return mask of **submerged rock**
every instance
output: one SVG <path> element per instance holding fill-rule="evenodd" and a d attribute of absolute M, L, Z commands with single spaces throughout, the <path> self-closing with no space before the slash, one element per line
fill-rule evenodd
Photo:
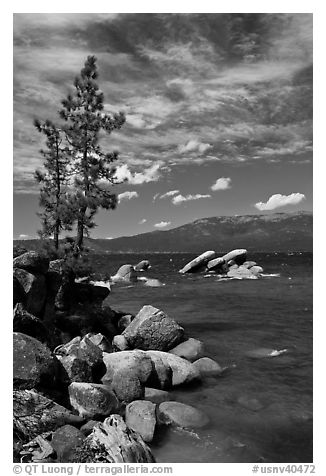
<path fill-rule="evenodd" d="M 206 251 L 185 265 L 179 272 L 182 274 L 196 272 L 204 268 L 207 262 L 213 259 L 216 255 L 215 251 Z"/>
<path fill-rule="evenodd" d="M 153 463 L 155 460 L 149 448 L 139 434 L 128 428 L 120 415 L 112 415 L 95 427 L 92 432 L 84 441 L 82 446 L 75 454 L 74 462 L 83 463 Z"/>
<path fill-rule="evenodd" d="M 127 405 L 125 415 L 125 419 L 127 426 L 136 432 L 139 433 L 145 442 L 150 442 L 153 440 L 156 424 L 156 416 L 155 412 L 156 406 L 155 404 L 149 401 L 141 400 L 136 400 Z"/>
<path fill-rule="evenodd" d="M 203 357 L 193 362 L 193 366 L 198 370 L 202 378 L 203 377 L 212 377 L 221 375 L 223 371 L 223 369 L 218 363 L 211 359 L 207 357 Z"/>
<path fill-rule="evenodd" d="M 31 273 L 36 273 L 45 274 L 49 267 L 49 259 L 45 256 L 35 251 L 29 251 L 22 254 L 13 259 L 13 267 L 23 269 Z"/>
<path fill-rule="evenodd" d="M 251 350 L 247 352 L 246 353 L 245 355 L 252 358 L 258 359 L 263 358 L 267 358 L 276 357 L 283 354 L 283 353 L 287 352 L 287 349 L 278 350 L 270 348 L 260 348 L 252 350 Z"/>
<path fill-rule="evenodd" d="M 148 305 L 143 307 L 132 321 L 128 327 L 124 330 L 123 334 L 127 340 L 130 347 L 145 350 L 159 350 L 166 351 L 172 348 L 181 341 L 184 333 L 184 329 L 162 311 L 152 306 Z"/>
<path fill-rule="evenodd" d="M 158 420 L 160 423 L 174 426 L 187 429 L 192 429 L 201 428 L 205 426 L 209 423 L 209 419 L 204 413 L 197 409 L 189 405 L 182 404 L 184 403 L 172 401 L 161 403 L 158 408 Z"/>
<path fill-rule="evenodd" d="M 103 416 L 107 416 L 117 411 L 119 407 L 119 403 L 114 393 L 109 387 L 99 384 L 74 382 L 68 387 L 70 402 L 71 406 L 78 411 L 79 415 L 83 417 L 91 418 Z"/>
<path fill-rule="evenodd" d="M 185 359 L 191 362 L 193 362 L 198 359 L 203 355 L 204 351 L 204 344 L 200 341 L 196 339 L 190 338 L 175 347 L 169 351 L 172 354 L 176 355 Z"/>

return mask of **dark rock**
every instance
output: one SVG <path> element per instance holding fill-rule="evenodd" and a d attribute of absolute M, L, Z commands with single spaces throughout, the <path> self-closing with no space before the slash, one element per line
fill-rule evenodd
<path fill-rule="evenodd" d="M 71 425 L 66 425 L 57 429 L 54 433 L 52 437 L 51 444 L 57 454 L 57 461 L 66 463 L 72 461 L 75 450 L 82 445 L 85 435 L 78 429 Z"/>
<path fill-rule="evenodd" d="M 92 370 L 89 364 L 84 360 L 79 358 L 74 355 L 70 355 L 62 356 L 57 356 L 63 368 L 62 369 L 61 376 L 60 380 L 67 385 L 73 382 L 93 382 L 93 377 Z"/>
<path fill-rule="evenodd" d="M 107 416 L 117 411 L 119 407 L 119 403 L 113 391 L 107 386 L 99 384 L 74 382 L 69 385 L 69 397 L 71 406 L 78 411 L 79 415 L 83 417 L 91 418 L 103 416 Z"/>
<path fill-rule="evenodd" d="M 151 401 L 152 403 L 159 404 L 165 401 L 169 401 L 170 400 L 170 396 L 169 392 L 155 388 L 145 387 L 145 391 L 144 400 Z"/>
<path fill-rule="evenodd" d="M 143 399 L 145 392 L 145 388 L 138 375 L 136 375 L 131 369 L 125 368 L 115 373 L 115 374 L 112 380 L 111 386 L 120 402 L 125 403 L 129 403 L 135 400 Z"/>
<path fill-rule="evenodd" d="M 29 251 L 25 253 L 14 258 L 13 263 L 14 268 L 18 268 L 23 269 L 31 273 L 44 274 L 47 272 L 49 265 L 49 259 L 45 256 L 35 251 Z"/>
<path fill-rule="evenodd" d="M 179 402 L 170 401 L 164 402 L 159 405 L 157 415 L 159 423 L 165 424 L 187 429 L 192 429 L 201 428 L 205 426 L 209 423 L 209 419 L 204 413 L 197 409 L 191 406 Z"/>
<path fill-rule="evenodd" d="M 16 276 L 13 276 L 13 306 L 14 306 L 18 303 L 24 303 L 26 300 L 26 294 L 25 294 L 23 286 L 20 283 Z"/>
<path fill-rule="evenodd" d="M 218 363 L 211 359 L 207 357 L 203 357 L 193 362 L 193 366 L 198 370 L 202 378 L 203 377 L 207 377 L 220 376 L 223 371 L 223 370 Z"/>
<path fill-rule="evenodd" d="M 144 306 L 137 315 L 128 327 L 124 330 L 123 334 L 127 340 L 130 347 L 133 348 L 148 350 L 161 350 L 166 351 L 172 348 L 181 342 L 185 330 L 172 319 L 167 316 L 164 312 L 152 306 Z"/>
<path fill-rule="evenodd" d="M 152 361 L 153 370 L 149 378 L 146 383 L 146 384 L 155 388 L 162 389 L 168 389 L 172 387 L 173 372 L 171 367 L 167 361 L 162 357 L 161 352 L 151 352 L 150 357 Z"/>
<path fill-rule="evenodd" d="M 74 462 L 83 463 L 152 463 L 156 461 L 155 460 L 149 448 L 144 442 L 140 435 L 127 427 L 121 416 L 117 415 L 112 415 L 99 425 L 94 427 L 93 432 L 85 439 L 81 448 L 76 451 Z"/>
<path fill-rule="evenodd" d="M 79 424 L 84 420 L 80 417 L 75 415 L 64 407 L 58 404 L 46 397 L 33 390 L 14 390 L 13 399 L 13 409 L 14 431 L 17 436 L 22 439 L 28 440 L 46 431 L 52 431 L 66 424 Z"/>
<path fill-rule="evenodd" d="M 25 306 L 27 311 L 38 317 L 40 317 L 43 309 L 46 297 L 46 284 L 45 277 L 40 274 L 34 275 L 23 269 L 15 268 L 14 271 L 14 276 L 19 282 L 23 289 L 26 296 Z"/>
<path fill-rule="evenodd" d="M 98 286 L 88 283 L 75 283 L 74 285 L 73 292 L 75 301 L 79 304 L 88 303 L 97 303 L 100 305 L 105 298 L 110 294 L 110 290 L 106 287 L 102 286 Z"/>
<path fill-rule="evenodd" d="M 156 417 L 155 413 L 156 405 L 149 401 L 137 400 L 132 402 L 127 405 L 126 410 L 125 417 L 126 425 L 133 430 L 141 435 L 142 439 L 146 442 L 150 442 L 153 440 L 156 424 Z"/>
<path fill-rule="evenodd" d="M 126 265 L 121 266 L 115 275 L 110 278 L 114 282 L 137 282 L 137 274 L 133 266 L 129 264 L 124 264 Z"/>
<path fill-rule="evenodd" d="M 150 262 L 147 260 L 143 260 L 138 263 L 138 264 L 134 266 L 135 271 L 143 271 L 147 270 L 150 266 Z"/>
<path fill-rule="evenodd" d="M 121 317 L 118 322 L 118 327 L 119 331 L 123 331 L 127 328 L 134 318 L 135 317 L 129 314 Z"/>
<path fill-rule="evenodd" d="M 45 387 L 50 387 L 55 386 L 58 378 L 59 364 L 56 358 L 45 345 L 34 338 L 18 332 L 14 332 L 13 337 L 13 372 L 14 386 L 22 388 Z"/>
<path fill-rule="evenodd" d="M 99 421 L 93 420 L 89 420 L 87 423 L 82 426 L 81 425 L 80 431 L 84 433 L 85 436 L 87 436 L 92 433 L 94 427 L 99 425 L 100 423 Z"/>
<path fill-rule="evenodd" d="M 27 311 L 24 307 L 22 303 L 17 303 L 14 309 L 13 316 L 13 331 L 22 333 L 35 338 L 41 342 L 45 343 L 50 342 L 50 338 L 47 330 L 45 326 L 41 320 Z"/>
<path fill-rule="evenodd" d="M 196 339 L 191 338 L 181 343 L 169 351 L 172 354 L 176 355 L 185 359 L 191 362 L 193 362 L 198 359 L 203 355 L 204 351 L 204 346 L 202 342 Z"/>
<path fill-rule="evenodd" d="M 208 262 L 214 259 L 216 254 L 215 251 L 206 251 L 185 265 L 179 272 L 183 274 L 197 272 L 203 270 Z"/>
<path fill-rule="evenodd" d="M 184 359 L 180 357 L 166 352 L 154 351 L 147 351 L 146 354 L 152 359 L 155 367 L 158 357 L 167 368 L 171 368 L 172 372 L 172 385 L 175 386 L 185 384 L 189 384 L 200 380 L 200 376 L 199 372 L 195 366 L 191 363 Z"/>

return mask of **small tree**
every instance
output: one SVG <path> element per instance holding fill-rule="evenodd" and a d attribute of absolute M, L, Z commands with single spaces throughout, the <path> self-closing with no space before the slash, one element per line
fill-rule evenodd
<path fill-rule="evenodd" d="M 41 217 L 42 229 L 39 233 L 41 237 L 48 237 L 53 235 L 55 251 L 59 249 L 59 238 L 61 230 L 71 230 L 74 219 L 71 207 L 67 199 L 68 169 L 68 161 L 67 148 L 62 146 L 62 131 L 55 126 L 52 122 L 48 120 L 43 123 L 35 119 L 34 124 L 38 131 L 46 136 L 46 142 L 47 150 L 40 150 L 45 159 L 44 164 L 45 172 L 36 169 L 35 178 L 40 185 L 40 197 L 39 204 L 45 210 L 37 215 Z"/>
<path fill-rule="evenodd" d="M 88 230 L 95 226 L 93 219 L 99 208 L 114 209 L 117 202 L 116 195 L 110 192 L 106 187 L 106 183 L 114 183 L 114 177 L 115 169 L 111 166 L 118 156 L 117 152 L 104 153 L 99 143 L 99 137 L 101 130 L 108 134 L 116 129 L 120 129 L 126 120 L 123 113 L 111 115 L 103 112 L 104 104 L 103 93 L 99 91 L 96 81 L 98 75 L 97 71 L 96 60 L 94 56 L 89 55 L 79 76 L 74 79 L 74 95 L 68 95 L 66 99 L 61 102 L 63 107 L 59 116 L 66 122 L 64 129 L 69 146 L 72 163 L 72 169 L 74 178 L 73 191 L 69 198 L 70 203 L 75 211 L 77 224 L 77 234 L 74 246 L 75 255 L 82 251 L 84 235 L 88 235 Z"/>

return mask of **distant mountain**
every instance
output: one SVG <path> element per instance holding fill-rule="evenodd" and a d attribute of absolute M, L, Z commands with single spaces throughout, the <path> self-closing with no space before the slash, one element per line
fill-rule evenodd
<path fill-rule="evenodd" d="M 313 217 L 311 212 L 302 211 L 291 213 L 277 213 L 261 215 L 227 216 L 203 218 L 170 230 L 150 232 L 132 236 L 122 237 L 110 240 L 104 239 L 87 239 L 86 244 L 93 252 L 200 252 L 211 249 L 220 252 L 226 251 L 235 248 L 245 248 L 251 251 L 261 252 L 268 251 L 313 251 Z M 29 249 L 38 249 L 40 240 L 15 240 L 14 244 Z"/>

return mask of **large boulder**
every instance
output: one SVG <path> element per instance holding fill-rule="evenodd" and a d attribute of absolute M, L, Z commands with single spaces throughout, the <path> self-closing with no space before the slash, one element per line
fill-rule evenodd
<path fill-rule="evenodd" d="M 23 290 L 26 297 L 25 304 L 26 310 L 34 315 L 38 317 L 41 315 L 44 305 L 46 297 L 46 281 L 44 275 L 40 274 L 32 274 L 24 269 L 16 268 L 14 270 L 14 276 L 20 284 Z"/>
<path fill-rule="evenodd" d="M 104 385 L 91 383 L 74 382 L 68 387 L 70 402 L 71 406 L 78 411 L 79 415 L 83 417 L 91 418 L 103 416 L 107 416 L 117 411 L 119 407 L 119 403 L 116 396 L 110 388 Z"/>
<path fill-rule="evenodd" d="M 204 344 L 198 340 L 193 338 L 189 338 L 189 339 L 181 343 L 169 351 L 172 354 L 176 355 L 185 359 L 191 362 L 193 362 L 201 357 L 204 353 Z"/>
<path fill-rule="evenodd" d="M 134 266 L 135 271 L 144 271 L 150 268 L 150 262 L 147 260 L 143 260 L 138 263 L 138 264 Z"/>
<path fill-rule="evenodd" d="M 179 271 L 181 274 L 190 273 L 196 272 L 201 270 L 204 269 L 207 262 L 215 258 L 216 253 L 214 252 L 216 251 L 206 251 L 188 263 Z"/>
<path fill-rule="evenodd" d="M 193 366 L 198 370 L 202 378 L 203 377 L 212 377 L 221 375 L 223 371 L 223 369 L 218 363 L 211 359 L 207 357 L 203 357 L 193 362 Z"/>
<path fill-rule="evenodd" d="M 148 356 L 146 352 L 139 350 L 128 350 L 114 353 L 103 353 L 103 361 L 106 371 L 102 378 L 102 382 L 107 385 L 111 384 L 116 375 L 118 379 L 122 370 L 130 370 L 133 374 L 139 378 L 140 382 L 145 384 L 151 375 L 152 371 L 152 362 L 150 356 Z"/>
<path fill-rule="evenodd" d="M 233 260 L 235 264 L 241 265 L 246 261 L 247 255 L 247 250 L 245 249 L 235 249 L 222 256 L 222 257 L 225 261 L 227 263 L 232 260 Z"/>
<path fill-rule="evenodd" d="M 13 264 L 14 268 L 18 268 L 23 269 L 31 273 L 44 274 L 47 272 L 49 265 L 49 259 L 45 256 L 35 251 L 29 251 L 13 259 Z"/>
<path fill-rule="evenodd" d="M 158 360 L 163 363 L 164 366 L 171 369 L 172 373 L 172 385 L 175 386 L 185 384 L 189 384 L 200 380 L 200 376 L 199 372 L 193 364 L 182 358 L 176 355 L 171 354 L 167 352 L 155 351 L 147 351 L 146 354 L 153 360 L 154 368 Z"/>
<path fill-rule="evenodd" d="M 13 413 L 14 431 L 17 436 L 23 440 L 30 439 L 44 432 L 52 431 L 66 424 L 79 425 L 84 419 L 75 415 L 69 410 L 37 392 L 34 390 L 14 390 L 13 397 Z"/>
<path fill-rule="evenodd" d="M 59 368 L 59 364 L 56 358 L 46 346 L 33 337 L 20 333 L 14 331 L 13 338 L 13 372 L 14 386 L 21 388 L 46 387 L 52 387 L 56 385 L 58 377 Z"/>
<path fill-rule="evenodd" d="M 126 264 L 121 266 L 115 275 L 111 277 L 111 281 L 116 282 L 137 282 L 137 274 L 133 266 L 129 264 Z"/>
<path fill-rule="evenodd" d="M 181 428 L 190 429 L 194 429 L 201 428 L 205 426 L 209 423 L 208 417 L 201 411 L 191 406 L 179 402 L 171 401 L 167 401 L 169 402 L 164 402 L 159 405 L 157 414 L 158 422 L 169 425 Z"/>
<path fill-rule="evenodd" d="M 92 433 L 85 439 L 81 448 L 76 451 L 74 461 L 78 463 L 114 463 L 153 463 L 155 460 L 149 448 L 139 434 L 128 428 L 120 415 L 112 415 L 94 427 Z"/>
<path fill-rule="evenodd" d="M 156 406 L 155 404 L 149 401 L 141 400 L 136 400 L 127 405 L 125 413 L 125 417 L 126 425 L 131 429 L 140 434 L 142 438 L 145 442 L 150 442 L 153 440 L 156 424 L 156 416 L 155 412 Z"/>
<path fill-rule="evenodd" d="M 162 389 L 171 389 L 172 385 L 173 372 L 171 367 L 167 361 L 161 354 L 166 354 L 161 352 L 151 352 L 150 357 L 152 361 L 153 369 L 152 373 L 146 383 L 148 385 L 155 388 Z"/>
<path fill-rule="evenodd" d="M 112 381 L 111 386 L 120 402 L 124 404 L 127 404 L 135 400 L 139 400 L 144 398 L 145 390 L 144 383 L 140 379 L 138 375 L 134 373 L 131 369 L 125 368 L 114 375 Z"/>
<path fill-rule="evenodd" d="M 208 261 L 208 262 L 206 266 L 208 271 L 214 271 L 221 274 L 225 272 L 227 268 L 226 263 L 224 259 L 220 257 L 219 257 Z"/>
<path fill-rule="evenodd" d="M 41 320 L 27 311 L 22 303 L 17 303 L 14 309 L 13 316 L 13 331 L 22 333 L 30 336 L 35 338 L 41 342 L 45 343 L 50 341 L 49 333 L 47 329 Z"/>
<path fill-rule="evenodd" d="M 78 429 L 71 425 L 64 425 L 55 431 L 52 436 L 51 445 L 56 452 L 57 456 L 57 461 L 65 463 L 70 462 L 73 458 L 76 448 L 80 447 L 85 439 L 85 435 Z"/>
<path fill-rule="evenodd" d="M 143 307 L 128 327 L 124 330 L 123 334 L 127 340 L 130 347 L 146 350 L 159 350 L 166 351 L 174 347 L 181 342 L 184 334 L 184 329 L 180 326 L 172 319 L 167 316 L 164 312 L 152 306 L 148 305 Z"/>

